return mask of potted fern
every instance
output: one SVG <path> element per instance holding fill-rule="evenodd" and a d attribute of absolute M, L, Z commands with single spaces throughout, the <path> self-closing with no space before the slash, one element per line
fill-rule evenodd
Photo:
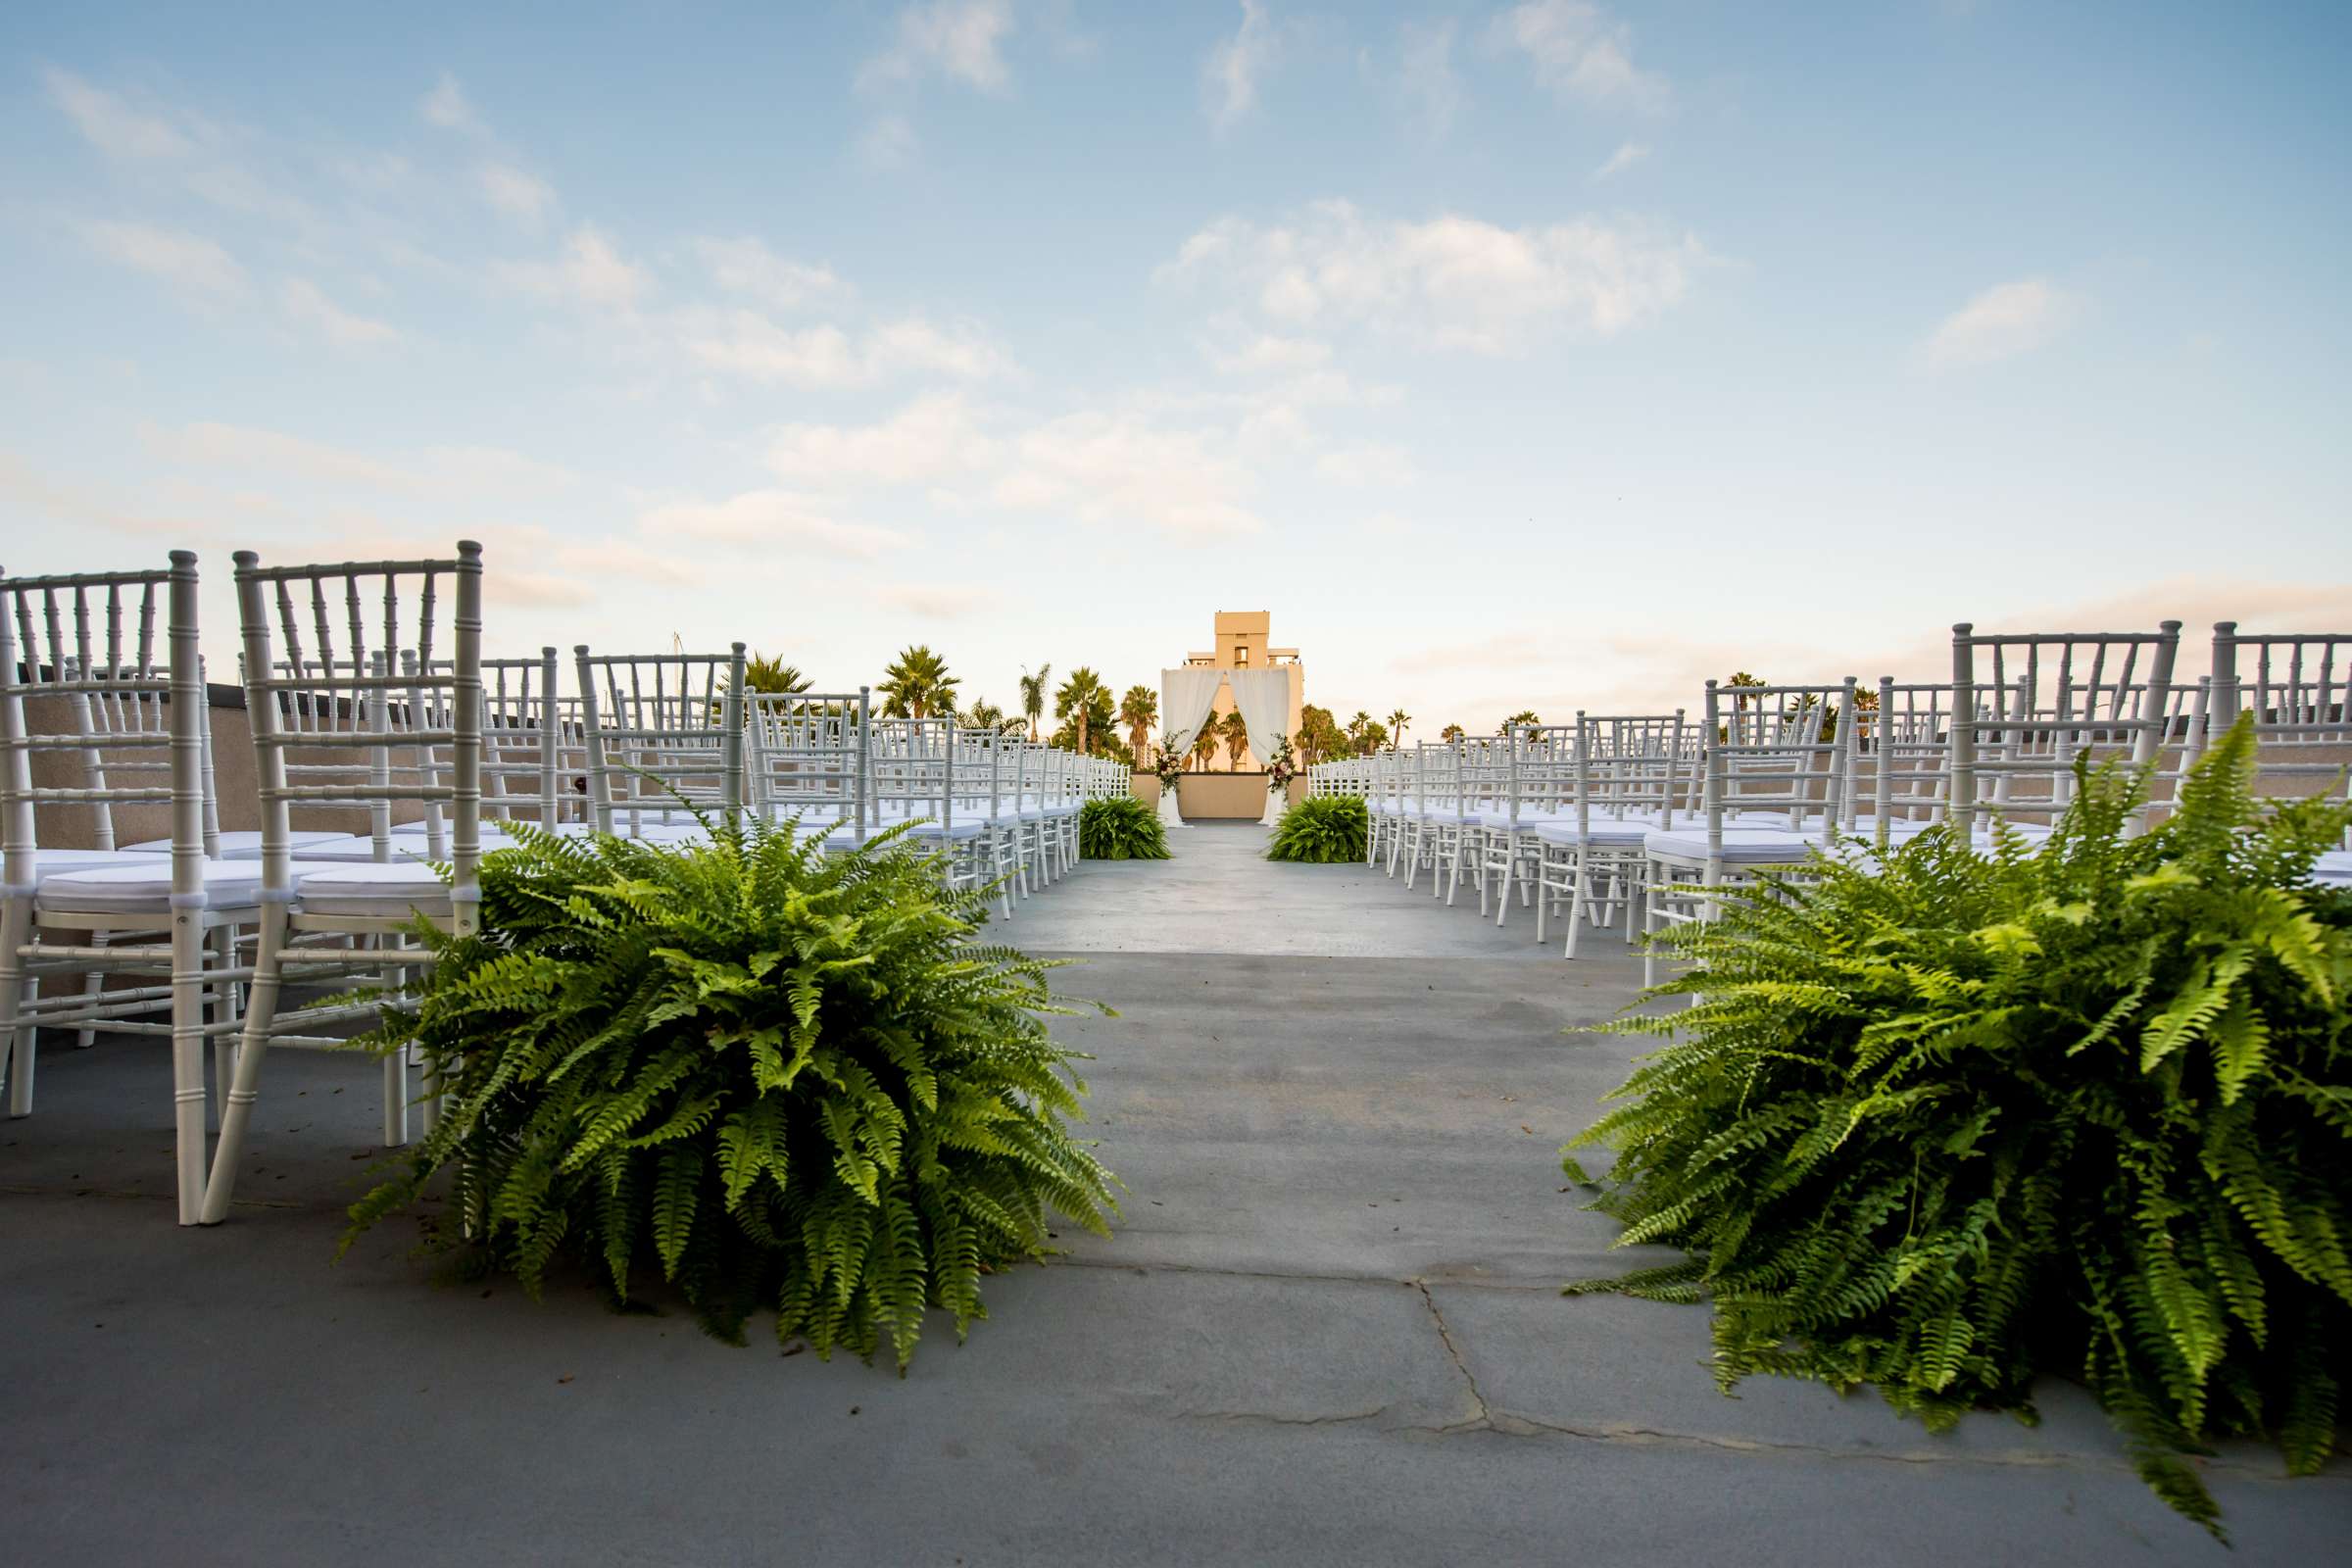
<path fill-rule="evenodd" d="M 2352 903 L 2308 876 L 2352 821 L 2339 797 L 2266 808 L 2252 800 L 2253 734 L 2242 720 L 2184 781 L 2171 819 L 2140 838 L 2120 836 L 2145 778 L 2079 767 L 2079 801 L 2039 852 L 2011 836 L 1986 856 L 1933 829 L 1874 863 L 1820 860 L 1808 885 L 1785 885 L 1664 939 L 1692 968 L 1652 995 L 1688 994 L 1696 1004 L 1610 1025 L 1667 1041 L 1613 1097 L 1622 1102 L 1569 1147 L 1616 1151 L 1594 1206 L 1626 1224 L 1619 1243 L 1681 1247 L 1686 1260 L 1567 1288 L 1711 1304 L 1718 1382 L 1768 1372 L 1879 1389 L 1894 1407 L 1940 1429 L 1979 1406 L 2030 1413 L 2037 1376 L 2082 1378 L 2125 1434 L 2140 1474 L 2174 1506 L 2220 1534 L 2216 1504 L 2184 1458 L 2230 1435 L 2273 1437 L 2292 1474 L 2315 1472 L 2335 1448 L 2334 1405 L 2352 1371 Z"/>
<path fill-rule="evenodd" d="M 981 1274 L 1041 1251 L 1050 1211 L 1104 1232 L 1113 1178 L 1068 1130 L 1085 1089 L 1044 1020 L 1059 1010 L 1042 963 L 1007 948 L 974 944 L 981 895 L 949 890 L 936 860 L 889 835 L 860 852 L 828 856 L 785 827 L 714 825 L 710 846 L 675 852 L 620 839 L 565 840 L 517 824 L 518 847 L 484 859 L 481 933 L 461 939 L 423 932 L 439 962 L 368 1042 L 381 1052 L 416 1046 L 446 1095 L 441 1118 L 391 1179 L 353 1207 L 354 1236 L 450 1175 L 465 1235 L 447 1241 L 536 1293 L 560 1258 L 587 1265 L 617 1302 L 639 1298 L 657 1278 L 682 1294 L 710 1331 L 738 1344 L 753 1312 L 773 1310 L 777 1337 L 871 1356 L 887 1336 L 903 1372 L 930 1307 L 952 1312 L 959 1335 L 979 1316 Z"/>

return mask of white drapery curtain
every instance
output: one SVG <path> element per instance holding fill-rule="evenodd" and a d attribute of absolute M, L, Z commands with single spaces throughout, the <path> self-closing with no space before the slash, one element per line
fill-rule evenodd
<path fill-rule="evenodd" d="M 1289 728 L 1290 671 L 1277 667 L 1226 672 L 1234 693 L 1236 707 L 1248 731 L 1250 748 L 1261 763 L 1267 763 Z M 1288 801 L 1270 793 L 1263 822 L 1271 824 Z"/>
<path fill-rule="evenodd" d="M 1163 669 L 1161 712 L 1162 751 L 1181 755 L 1190 748 L 1210 712 L 1226 672 L 1213 667 L 1187 666 Z M 1159 814 L 1166 823 L 1177 824 L 1182 820 L 1171 791 L 1162 800 Z"/>

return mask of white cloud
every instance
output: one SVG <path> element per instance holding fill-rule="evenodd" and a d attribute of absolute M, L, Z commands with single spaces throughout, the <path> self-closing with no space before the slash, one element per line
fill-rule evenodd
<path fill-rule="evenodd" d="M 903 611 L 926 619 L 957 619 L 976 610 L 1002 604 L 1007 596 L 999 586 L 967 582 L 922 583 L 894 581 L 879 588 L 875 595 L 877 602 L 887 608 Z"/>
<path fill-rule="evenodd" d="M 1000 49 L 1003 41 L 1016 26 L 1010 0 L 937 0 L 931 4 L 910 6 L 900 12 L 891 48 L 865 62 L 858 74 L 857 84 L 866 91 L 893 84 L 913 82 L 934 72 L 988 93 L 1002 93 L 1009 87 L 1010 74 Z"/>
<path fill-rule="evenodd" d="M 1210 358 L 1219 370 L 1229 374 L 1248 375 L 1292 373 L 1318 369 L 1330 360 L 1331 350 L 1327 343 L 1313 339 L 1288 337 L 1262 332 L 1239 349 L 1228 351 L 1210 350 Z"/>
<path fill-rule="evenodd" d="M 547 300 L 620 310 L 631 308 L 653 286 L 650 272 L 621 256 L 607 236 L 594 226 L 583 224 L 569 235 L 560 259 L 554 263 L 511 262 L 493 264 L 493 274 L 512 287 Z"/>
<path fill-rule="evenodd" d="M 779 488 L 749 491 L 719 502 L 682 501 L 657 506 L 639 514 L 639 529 L 659 539 L 678 534 L 702 541 L 778 546 L 803 545 L 860 558 L 875 558 L 907 548 L 914 542 L 905 534 L 889 528 L 838 521 L 823 513 L 818 502 Z"/>
<path fill-rule="evenodd" d="M 1260 0 L 1242 0 L 1243 20 L 1235 34 L 1214 46 L 1203 63 L 1201 75 L 1203 100 L 1212 127 L 1221 134 L 1229 130 L 1255 108 L 1261 79 L 1270 72 L 1280 55 L 1280 38 Z"/>
<path fill-rule="evenodd" d="M 1457 24 L 1449 19 L 1428 25 L 1406 23 L 1399 24 L 1399 64 L 1397 86 L 1417 124 L 1432 137 L 1442 137 L 1449 130 L 1462 99 L 1462 83 L 1451 63 Z"/>
<path fill-rule="evenodd" d="M 733 239 L 702 238 L 693 246 L 707 267 L 713 282 L 724 291 L 750 296 L 770 308 L 789 311 L 816 299 L 846 294 L 847 286 L 829 268 L 799 263 L 775 254 L 758 238 L 745 237 Z"/>
<path fill-rule="evenodd" d="M 1650 150 L 1646 145 L 1629 141 L 1622 144 L 1593 172 L 1592 177 L 1595 182 L 1609 180 L 1629 170 L 1648 156 Z"/>
<path fill-rule="evenodd" d="M 1256 532 L 1263 524 L 1245 505 L 1249 474 L 1217 451 L 1218 439 L 1212 432 L 1158 426 L 1133 415 L 1087 411 L 1058 417 L 1022 433 L 1012 444 L 1012 463 L 993 489 L 997 503 L 1013 509 L 1061 513 L 1091 523 L 1152 523 L 1180 536 Z"/>
<path fill-rule="evenodd" d="M 53 67 L 43 71 L 44 85 L 52 102 L 69 117 L 84 139 L 111 157 L 131 160 L 176 159 L 195 151 L 191 137 L 160 114 L 136 108 L 120 95 L 101 89 L 74 74 Z"/>
<path fill-rule="evenodd" d="M 1496 17 L 1489 34 L 1494 44 L 1526 55 L 1540 83 L 1563 101 L 1573 100 L 1599 107 L 1625 107 L 1653 113 L 1667 108 L 1672 97 L 1664 77 L 1636 68 L 1631 59 L 1632 29 L 1587 0 L 1530 0 Z"/>
<path fill-rule="evenodd" d="M 1272 320 L 1294 327 L 1350 322 L 1396 328 L 1438 345 L 1492 354 L 1515 353 L 1547 328 L 1608 336 L 1654 318 L 1680 299 L 1707 256 L 1695 237 L 1645 220 L 1586 219 L 1535 228 L 1510 229 L 1453 214 L 1419 222 L 1371 218 L 1345 201 L 1316 202 L 1292 223 L 1266 228 L 1237 218 L 1223 219 L 1193 235 L 1156 275 L 1161 282 L 1222 285 Z"/>
<path fill-rule="evenodd" d="M 86 244 L 104 259 L 162 279 L 187 292 L 218 299 L 244 294 L 248 281 L 245 270 L 219 243 L 187 231 L 126 221 L 85 220 L 77 225 Z"/>
<path fill-rule="evenodd" d="M 419 103 L 419 114 L 430 123 L 447 129 L 478 130 L 483 127 L 453 74 L 445 71 L 432 90 Z"/>
<path fill-rule="evenodd" d="M 996 460 L 997 445 L 979 431 L 961 398 L 951 395 L 933 395 L 918 399 L 879 424 L 860 426 L 792 423 L 776 430 L 765 457 L 770 469 L 787 482 L 842 485 L 864 483 L 888 486 L 924 483 L 978 470 Z"/>
<path fill-rule="evenodd" d="M 1979 294 L 1938 325 L 1924 345 L 1924 359 L 1932 369 L 1957 368 L 1984 365 L 2032 350 L 2049 341 L 2070 319 L 2077 302 L 2042 278 L 2032 278 L 1995 286 Z"/>
<path fill-rule="evenodd" d="M 930 372 L 964 379 L 980 379 L 1010 372 L 1014 368 L 1011 359 L 975 327 L 940 328 L 920 317 L 907 317 L 880 324 L 868 333 L 865 354 L 869 374 L 878 377 L 894 373 Z"/>
<path fill-rule="evenodd" d="M 204 421 L 173 428 L 143 425 L 138 432 L 142 445 L 162 459 L 186 466 L 231 469 L 274 484 L 297 481 L 333 488 L 356 488 L 464 502 L 546 497 L 571 486 L 576 478 L 567 470 L 503 448 L 480 446 L 432 446 L 415 453 L 382 457 L 271 429 Z"/>
<path fill-rule="evenodd" d="M 333 303 L 317 285 L 305 278 L 287 278 L 281 292 L 281 305 L 288 318 L 314 330 L 335 345 L 349 347 L 373 345 L 395 341 L 399 334 L 390 324 L 345 311 Z"/>
<path fill-rule="evenodd" d="M 828 387 L 867 384 L 904 372 L 936 373 L 962 379 L 981 379 L 1010 369 L 1010 359 L 975 329 L 944 330 L 919 318 L 903 318 L 870 329 L 860 342 L 831 323 L 796 328 L 782 326 L 758 312 L 738 310 L 725 312 L 696 311 L 681 314 L 683 348 L 690 359 L 703 368 L 758 381 Z"/>
<path fill-rule="evenodd" d="M 878 118 L 869 127 L 859 141 L 859 155 L 869 167 L 879 170 L 900 169 L 911 162 L 917 147 L 917 138 L 909 122 L 901 116 L 889 115 Z"/>
<path fill-rule="evenodd" d="M 786 485 L 841 491 L 926 488 L 928 500 L 953 483 L 979 486 L 988 503 L 1001 509 L 1059 515 L 1091 523 L 1148 523 L 1181 534 L 1250 532 L 1261 525 L 1246 504 L 1251 476 L 1234 458 L 1235 442 L 1230 430 L 1166 424 L 1140 411 L 1084 411 L 992 436 L 960 396 L 933 395 L 918 399 L 880 423 L 858 426 L 792 424 L 775 431 L 767 452 L 768 466 Z"/>
<path fill-rule="evenodd" d="M 483 164 L 476 172 L 476 185 L 483 199 L 494 209 L 535 229 L 558 203 L 556 192 L 546 181 L 511 165 L 496 162 Z"/>
<path fill-rule="evenodd" d="M 1317 462 L 1317 469 L 1325 477 L 1341 484 L 1361 487 L 1396 488 L 1411 484 L 1418 478 L 1418 471 L 1409 454 L 1401 448 L 1388 445 L 1368 444 L 1325 453 Z"/>

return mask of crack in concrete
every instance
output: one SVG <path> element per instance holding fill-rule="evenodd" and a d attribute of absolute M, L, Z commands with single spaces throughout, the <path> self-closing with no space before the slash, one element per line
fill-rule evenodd
<path fill-rule="evenodd" d="M 1140 1262 L 1132 1259 L 1097 1258 L 1065 1255 L 1042 1261 L 1042 1266 L 1081 1268 L 1111 1272 L 1165 1273 L 1331 1284 L 1420 1287 L 1423 1276 L 1403 1277 L 1381 1274 L 1342 1274 L 1274 1269 L 1250 1269 L 1171 1262 Z M 1530 1293 L 1558 1291 L 1558 1279 L 1488 1279 L 1447 1277 L 1436 1282 L 1446 1287 Z"/>
<path fill-rule="evenodd" d="M 1376 1420 L 1390 1409 L 1391 1405 L 1385 1403 L 1368 1411 L 1309 1416 L 1297 1416 L 1251 1411 L 1177 1411 L 1179 1419 L 1208 1421 L 1222 1423 L 1270 1425 L 1290 1427 L 1311 1427 L 1347 1425 Z"/>
<path fill-rule="evenodd" d="M 1440 1338 L 1454 1367 L 1461 1377 L 1477 1409 L 1477 1415 L 1470 1420 L 1433 1429 L 1442 1435 L 1456 1432 L 1494 1428 L 1492 1409 L 1453 1338 L 1450 1329 L 1425 1281 L 1416 1279 L 1409 1282 L 1419 1294 L 1437 1329 Z"/>

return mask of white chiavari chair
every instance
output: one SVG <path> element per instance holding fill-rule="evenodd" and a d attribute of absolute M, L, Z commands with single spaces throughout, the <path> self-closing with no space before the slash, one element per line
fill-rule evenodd
<path fill-rule="evenodd" d="M 1523 906 L 1535 901 L 1540 888 L 1544 847 L 1536 832 L 1543 824 L 1562 822 L 1573 798 L 1576 734 L 1575 726 L 1512 724 L 1494 744 L 1501 773 L 1494 799 L 1486 804 L 1481 820 L 1484 827 L 1480 913 L 1486 913 L 1486 881 L 1493 880 L 1496 890 L 1494 917 L 1498 929 L 1504 923 L 1514 887 Z M 1539 942 L 1543 915 L 1539 909 Z"/>
<path fill-rule="evenodd" d="M 1706 686 L 1701 734 L 1702 781 L 1700 820 L 1645 833 L 1642 904 L 1644 936 L 1670 925 L 1714 918 L 1724 889 L 1769 872 L 1790 873 L 1808 863 L 1814 852 L 1834 849 L 1850 811 L 1856 680 L 1849 676 L 1839 685 Z M 1655 948 L 1644 951 L 1645 983 L 1655 983 Z"/>
<path fill-rule="evenodd" d="M 0 1061 L 10 1062 L 11 1114 L 31 1112 L 36 1026 L 75 1024 L 171 1038 L 179 1220 L 194 1223 L 204 1180 L 206 1126 L 204 1041 L 221 1041 L 215 1071 L 227 1070 L 226 1036 L 236 1028 L 235 927 L 256 921 L 262 873 L 260 862 L 218 859 L 217 814 L 207 810 L 205 752 L 209 711 L 199 650 L 196 557 L 177 550 L 169 570 L 0 579 L 0 858 L 6 884 L 0 904 Z M 173 829 L 170 854 L 40 849 L 37 836 L 43 811 L 94 810 L 103 832 L 117 804 L 170 803 Z M 130 985 L 37 996 L 41 978 L 126 974 Z M 74 758 L 83 782 L 72 786 L 42 782 L 34 763 L 50 755 Z M 125 606 L 136 610 L 136 633 L 124 627 Z M 156 647 L 160 609 L 166 647 Z"/>
<path fill-rule="evenodd" d="M 1695 810 L 1701 768 L 1698 729 L 1683 713 L 1595 715 L 1579 711 L 1568 747 L 1570 809 L 1563 818 L 1541 821 L 1534 830 L 1540 850 L 1537 941 L 1544 941 L 1547 913 L 1562 907 L 1569 921 L 1563 956 L 1574 959 L 1584 926 L 1605 929 L 1622 921 L 1630 942 L 1635 911 L 1644 898 L 1647 871 L 1646 841 L 1649 833 L 1675 830 Z"/>
<path fill-rule="evenodd" d="M 1996 821 L 2034 834 L 2054 824 L 2075 796 L 2074 762 L 2117 760 L 2163 771 L 2164 753 L 2192 747 L 2194 724 L 2173 680 L 2180 621 L 2165 621 L 2156 632 L 1990 634 L 1963 622 L 1953 627 L 1949 817 L 1954 833 L 1973 840 Z M 2152 797 L 2133 812 L 2126 831 L 2142 832 L 2162 803 Z"/>
<path fill-rule="evenodd" d="M 748 693 L 750 754 L 748 763 L 752 809 L 761 820 L 791 827 L 797 837 L 820 839 L 829 851 L 860 846 L 873 829 L 874 810 L 869 796 L 870 689 L 854 693 Z"/>
<path fill-rule="evenodd" d="M 2352 800 L 2352 632 L 2248 634 L 2227 620 L 2214 626 L 2212 672 L 2211 737 L 2225 733 L 2242 713 L 2252 715 L 2257 749 L 2255 786 L 2258 798 L 2281 802 L 2323 794 Z M 2313 869 L 2314 880 L 2329 886 L 2352 886 L 2352 832 L 2323 856 Z"/>
<path fill-rule="evenodd" d="M 420 918 L 453 935 L 471 933 L 479 917 L 481 563 L 479 545 L 461 540 L 454 558 L 264 566 L 253 552 L 237 552 L 237 591 L 263 834 L 261 907 L 251 993 L 200 1218 L 216 1224 L 227 1215 L 268 1052 L 273 1044 L 334 1047 L 342 1041 L 317 1031 L 376 1015 L 374 1003 L 330 1002 L 288 1007 L 283 993 L 287 979 L 373 969 L 389 988 L 430 961 L 430 950 L 404 938 Z M 445 809 L 448 876 L 412 855 L 365 863 L 299 862 L 290 851 L 290 811 L 300 804 L 364 806 L 379 844 L 390 838 L 388 818 L 396 804 Z M 352 608 L 345 654 L 281 665 L 272 644 L 295 636 L 301 615 L 295 596 L 306 588 L 316 626 L 338 589 Z M 384 1056 L 385 1144 L 407 1139 L 408 1059 L 395 1052 Z M 371 596 L 381 604 L 374 648 L 358 606 Z M 436 1085 L 422 1085 L 427 1126 L 437 1110 Z M 343 761 L 292 762 L 290 757 L 341 752 Z M 297 713 L 327 721 L 308 729 L 280 721 Z"/>
<path fill-rule="evenodd" d="M 726 655 L 592 656 L 585 644 L 574 649 L 592 831 L 658 842 L 695 843 L 706 837 L 697 811 L 729 817 L 745 804 L 744 679 L 746 646 L 737 642 Z"/>

